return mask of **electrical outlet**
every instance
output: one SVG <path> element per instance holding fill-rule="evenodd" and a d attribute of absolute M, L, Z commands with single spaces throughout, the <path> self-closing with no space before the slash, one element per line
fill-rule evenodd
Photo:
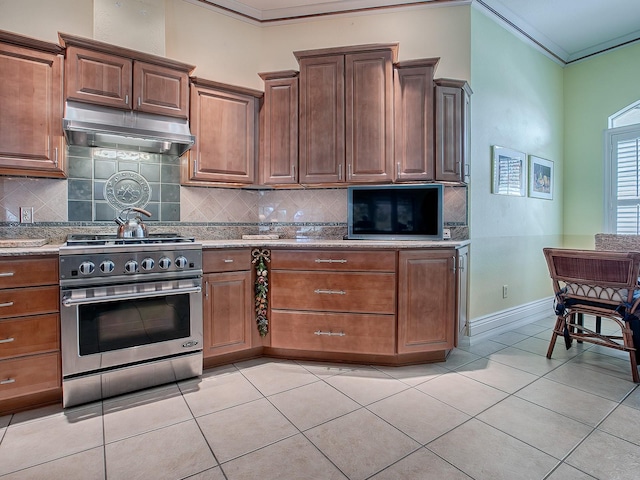
<path fill-rule="evenodd" d="M 20 223 L 33 223 L 34 219 L 33 218 L 33 214 L 34 208 L 32 207 L 20 207 Z"/>
<path fill-rule="evenodd" d="M 507 298 L 508 296 L 508 285 L 503 285 L 502 290 L 503 298 Z"/>
<path fill-rule="evenodd" d="M 451 229 L 445 228 L 443 230 L 443 239 L 446 240 L 450 239 L 451 238 L 451 234 L 450 230 Z"/>

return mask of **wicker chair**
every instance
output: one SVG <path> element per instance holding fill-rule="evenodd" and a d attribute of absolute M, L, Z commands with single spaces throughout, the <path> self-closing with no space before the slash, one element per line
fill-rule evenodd
<path fill-rule="evenodd" d="M 551 357 L 558 336 L 563 336 L 568 350 L 573 340 L 590 343 L 629 352 L 633 381 L 640 384 L 640 376 L 638 372 L 638 352 L 633 344 L 640 345 L 640 320 L 636 315 L 640 316 L 640 292 L 638 285 L 638 279 L 640 272 L 640 252 L 623 252 L 545 248 L 544 253 L 551 277 L 556 298 L 556 311 L 557 317 L 547 355 L 547 359 Z M 608 319 L 616 323 L 620 329 L 620 335 L 607 335 L 586 328 L 578 318 L 585 314 Z"/>

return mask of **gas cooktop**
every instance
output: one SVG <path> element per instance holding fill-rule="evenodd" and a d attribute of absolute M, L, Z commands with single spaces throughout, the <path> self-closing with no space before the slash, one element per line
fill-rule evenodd
<path fill-rule="evenodd" d="M 181 236 L 175 233 L 153 233 L 143 238 L 119 238 L 114 234 L 95 235 L 89 234 L 72 234 L 68 236 L 66 244 L 68 246 L 121 245 L 155 244 L 176 243 L 191 243 L 195 242 L 195 238 Z"/>

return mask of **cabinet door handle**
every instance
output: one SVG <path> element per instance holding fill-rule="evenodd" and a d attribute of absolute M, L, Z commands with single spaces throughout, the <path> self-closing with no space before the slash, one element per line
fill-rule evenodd
<path fill-rule="evenodd" d="M 1 272 L 0 275 L 0 277 L 12 277 L 14 274 L 14 272 Z"/>
<path fill-rule="evenodd" d="M 456 272 L 456 265 L 457 261 L 456 263 L 457 257 L 455 256 L 452 257 L 453 261 L 453 266 L 452 271 L 455 272 Z"/>
<path fill-rule="evenodd" d="M 205 281 L 205 297 L 209 297 L 209 288 L 208 288 L 209 286 L 208 281 Z"/>
<path fill-rule="evenodd" d="M 295 180 L 296 174 L 296 169 L 295 165 L 291 165 L 291 176 L 293 180 Z"/>
<path fill-rule="evenodd" d="M 0 340 L 0 344 L 13 342 L 16 339 L 12 337 L 9 338 L 1 339 Z"/>
<path fill-rule="evenodd" d="M 57 169 L 58 165 L 58 147 L 55 147 L 54 150 L 54 165 Z"/>
<path fill-rule="evenodd" d="M 399 161 L 397 164 L 397 178 L 400 178 L 401 174 L 401 165 Z"/>
<path fill-rule="evenodd" d="M 128 106 L 129 102 L 129 96 L 127 93 L 125 96 L 125 104 L 127 104 Z"/>
<path fill-rule="evenodd" d="M 459 258 L 459 262 L 458 267 L 460 271 L 464 271 L 465 267 L 465 258 L 466 257 L 462 256 L 460 257 Z"/>
<path fill-rule="evenodd" d="M 0 381 L 0 385 L 5 385 L 13 383 L 15 383 L 16 380 L 13 378 L 8 378 Z"/>
<path fill-rule="evenodd" d="M 319 336 L 323 335 L 330 336 L 345 336 L 347 335 L 343 332 L 332 332 L 330 331 L 326 332 L 319 330 L 314 332 L 314 335 L 318 335 Z"/>
<path fill-rule="evenodd" d="M 342 295 L 346 295 L 346 292 L 342 290 L 329 290 L 317 289 L 313 292 L 317 294 Z"/>
<path fill-rule="evenodd" d="M 342 164 L 339 164 L 338 167 L 339 167 L 338 172 L 338 178 L 341 182 L 342 178 Z"/>
<path fill-rule="evenodd" d="M 347 180 L 350 180 L 352 176 L 352 164 L 350 163 L 348 164 L 347 165 Z"/>
<path fill-rule="evenodd" d="M 235 261 L 232 259 L 224 259 L 224 263 L 232 263 Z"/>
<path fill-rule="evenodd" d="M 137 104 L 138 107 L 142 106 L 141 105 L 141 97 L 138 97 Z"/>
<path fill-rule="evenodd" d="M 10 307 L 14 305 L 14 302 L 10 301 L 11 302 L 0 303 L 0 307 Z"/>
<path fill-rule="evenodd" d="M 330 264 L 335 263 L 339 263 L 343 264 L 348 262 L 347 261 L 346 259 L 315 259 L 315 263 L 328 263 Z"/>

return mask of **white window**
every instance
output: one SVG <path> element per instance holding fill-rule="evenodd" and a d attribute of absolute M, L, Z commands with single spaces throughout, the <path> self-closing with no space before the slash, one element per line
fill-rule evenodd
<path fill-rule="evenodd" d="M 605 183 L 604 187 L 605 201 L 605 231 L 611 233 L 640 235 L 640 101 L 609 117 L 609 128 L 605 133 Z"/>

